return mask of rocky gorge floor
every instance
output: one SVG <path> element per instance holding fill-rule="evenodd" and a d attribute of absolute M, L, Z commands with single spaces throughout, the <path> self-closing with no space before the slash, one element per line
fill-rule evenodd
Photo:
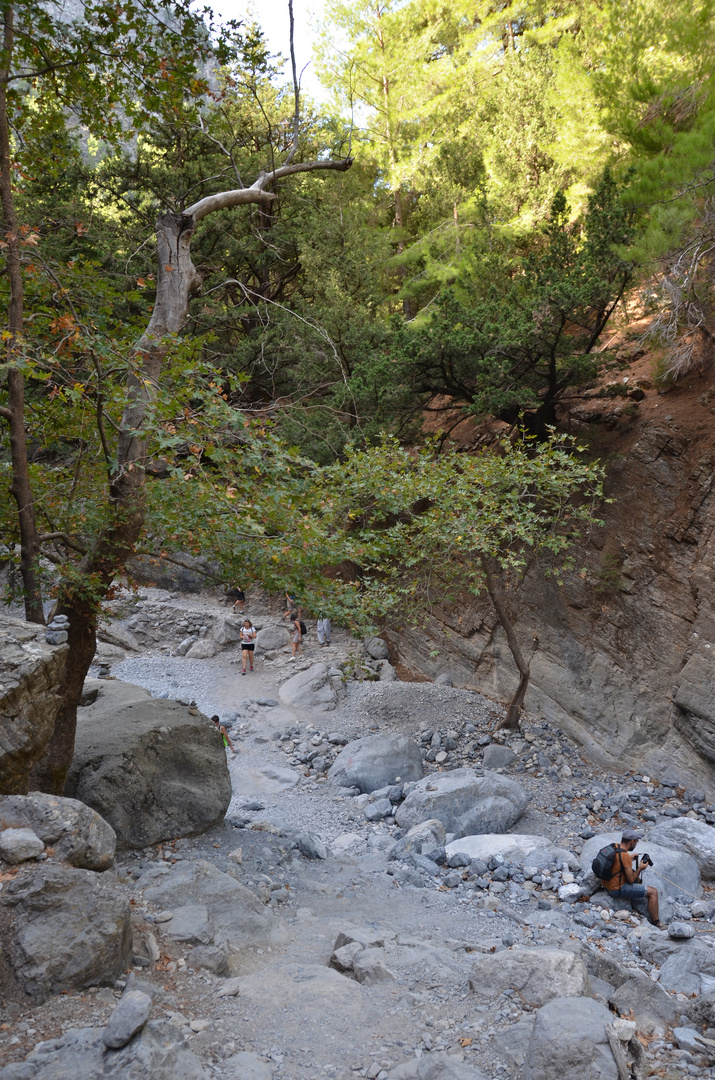
<path fill-rule="evenodd" d="M 599 1078 L 715 1076 L 715 842 L 715 810 L 700 791 L 668 788 L 642 775 L 608 773 L 584 760 L 578 747 L 538 717 L 526 717 L 518 733 L 494 733 L 501 708 L 477 694 L 443 685 L 399 682 L 340 632 L 322 650 L 309 633 L 304 658 L 292 663 L 279 642 L 242 677 L 236 647 L 188 657 L 215 603 L 172 599 L 187 610 L 186 626 L 145 638 L 133 652 L 103 656 L 97 672 L 146 688 L 156 698 L 181 700 L 225 722 L 237 753 L 227 755 L 234 795 L 224 821 L 201 835 L 116 854 L 116 888 L 128 895 L 132 906 L 133 967 L 116 985 L 63 993 L 37 1005 L 9 996 L 0 1006 L 0 1077 L 5 1080 L 53 1080 L 70 1074 L 81 1028 L 102 1033 L 119 1001 L 149 997 L 157 1038 L 173 1033 L 181 1046 L 173 1075 L 249 1080 L 368 1077 L 372 1080 L 536 1080 L 557 1075 Z M 658 929 L 596 889 L 589 867 L 603 836 L 629 825 L 644 829 L 669 929 Z M 362 792 L 333 762 L 355 740 L 375 737 L 407 742 L 426 774 Z M 448 824 L 466 812 L 454 793 L 462 784 L 497 784 L 495 827 L 456 836 Z M 321 703 L 311 675 L 320 669 L 336 700 Z M 116 640 L 136 630 L 136 612 L 114 627 Z M 286 693 L 296 674 L 304 679 L 302 692 Z M 144 605 L 169 603 L 150 589 Z M 144 1076 L 127 1065 L 110 1075 Z M 16 871 L 10 866 L 0 876 L 6 889 Z M 610 1020 L 620 1025 L 610 1040 L 603 1031 Z M 147 629 L 161 630 L 161 620 L 149 617 Z M 509 823 L 499 817 L 510 798 Z M 579 1052 L 590 1071 L 578 1073 Z"/>

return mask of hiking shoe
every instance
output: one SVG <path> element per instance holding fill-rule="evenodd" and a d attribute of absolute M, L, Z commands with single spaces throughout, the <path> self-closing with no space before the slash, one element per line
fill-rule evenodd
<path fill-rule="evenodd" d="M 246 669 L 242 670 L 241 674 L 244 676 L 245 676 L 246 672 L 245 670 Z"/>

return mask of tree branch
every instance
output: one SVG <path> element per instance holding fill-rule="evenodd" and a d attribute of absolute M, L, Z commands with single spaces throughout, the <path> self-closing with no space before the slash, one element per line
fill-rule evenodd
<path fill-rule="evenodd" d="M 318 160 L 281 166 L 270 172 L 261 174 L 251 187 L 221 192 L 204 198 L 189 206 L 184 212 L 184 216 L 193 218 L 197 222 L 212 213 L 221 210 L 252 203 L 269 202 L 276 198 L 275 194 L 265 190 L 266 185 L 286 176 L 321 170 L 347 171 L 353 163 L 352 157 L 338 160 Z"/>
<path fill-rule="evenodd" d="M 8 421 L 8 422 L 12 422 L 13 416 L 12 410 L 8 408 L 4 407 L 0 407 L 0 417 Z"/>
<path fill-rule="evenodd" d="M 86 554 L 87 548 L 71 538 L 64 532 L 53 532 L 39 536 L 40 543 L 44 543 L 58 540 L 62 542 L 67 546 L 81 554 Z"/>
<path fill-rule="evenodd" d="M 285 164 L 290 165 L 296 153 L 298 142 L 300 113 L 299 115 L 299 84 L 297 74 L 294 43 L 294 23 L 293 0 L 288 0 L 289 12 L 290 44 L 290 55 L 292 70 L 292 74 L 294 93 L 294 101 L 293 134 L 292 145 L 286 160 Z"/>

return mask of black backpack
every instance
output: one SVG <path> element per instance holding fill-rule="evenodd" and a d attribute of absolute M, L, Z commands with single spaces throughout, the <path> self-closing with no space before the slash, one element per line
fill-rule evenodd
<path fill-rule="evenodd" d="M 614 865 L 617 855 L 621 850 L 619 846 L 612 843 L 599 850 L 592 862 L 591 867 L 593 872 L 598 879 L 607 881 L 614 876 Z"/>
<path fill-rule="evenodd" d="M 304 636 L 307 634 L 307 628 L 305 623 L 303 620 L 299 620 L 301 635 Z"/>

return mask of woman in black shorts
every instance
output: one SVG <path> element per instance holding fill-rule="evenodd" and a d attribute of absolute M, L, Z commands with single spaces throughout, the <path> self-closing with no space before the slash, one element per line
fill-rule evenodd
<path fill-rule="evenodd" d="M 250 671 L 253 672 L 253 656 L 255 645 L 255 641 L 257 634 L 256 630 L 249 619 L 245 619 L 240 631 L 240 639 L 242 654 L 242 675 L 246 675 L 246 663 L 250 661 Z"/>

